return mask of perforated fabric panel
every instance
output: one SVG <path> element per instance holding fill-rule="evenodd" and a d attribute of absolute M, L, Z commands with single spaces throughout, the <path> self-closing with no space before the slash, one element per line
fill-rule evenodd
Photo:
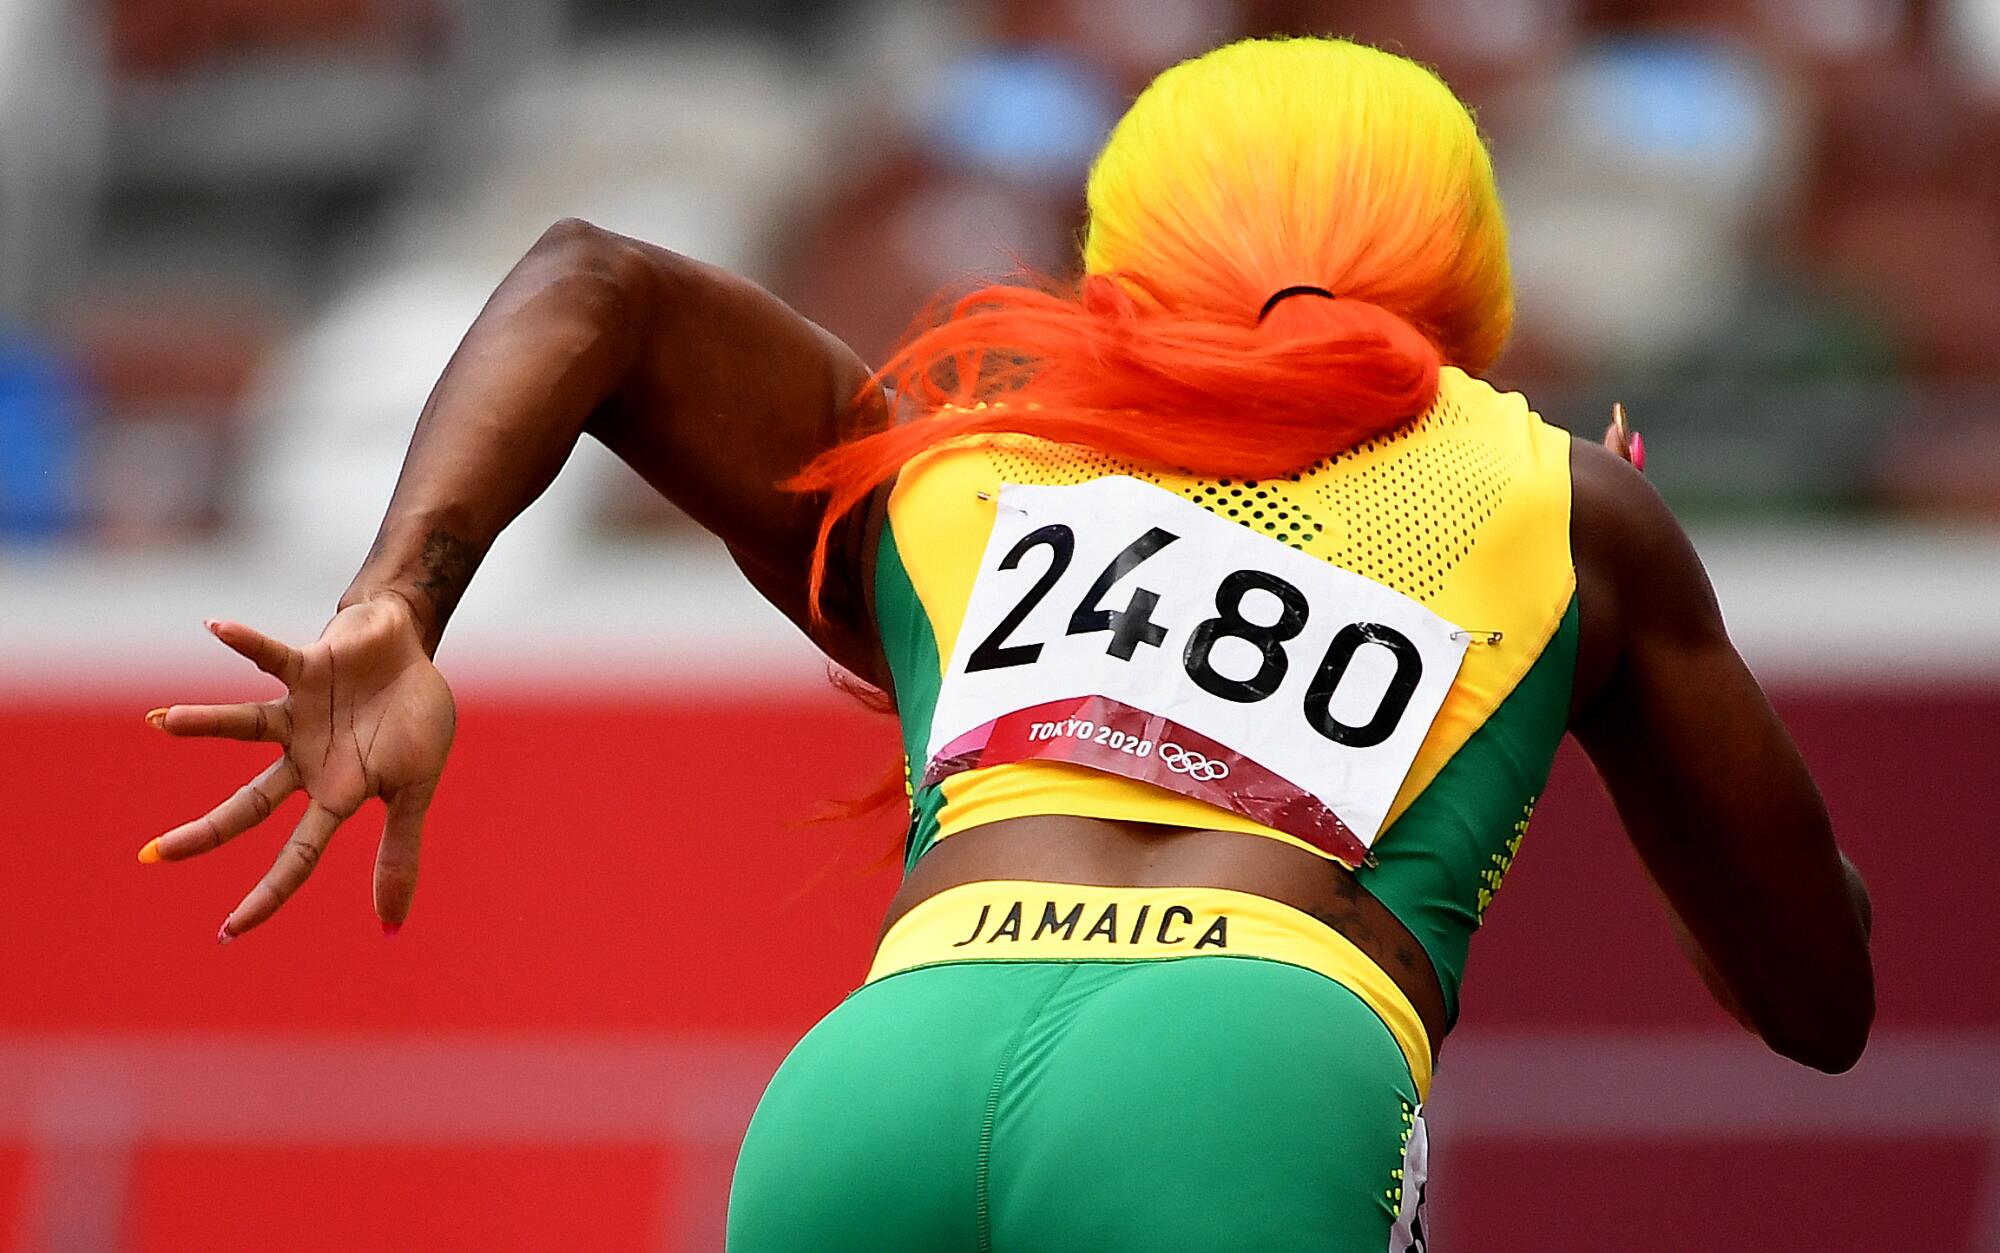
<path fill-rule="evenodd" d="M 1003 434 L 990 437 L 983 446 L 1004 481 L 1064 486 L 1075 485 L 1108 475 L 1123 474 L 1159 481 L 1156 477 L 1141 476 L 1130 464 L 1087 447 L 1055 444 L 1025 436 Z"/>
<path fill-rule="evenodd" d="M 1424 603 L 1438 594 L 1451 570 L 1473 549 L 1482 524 L 1492 517 L 1529 446 L 1522 440 L 1501 438 L 1471 421 L 1449 393 L 1442 393 L 1433 408 L 1408 426 L 1324 459 L 1280 480 L 1238 481 L 1162 473 L 1093 450 L 1014 436 L 995 437 L 986 449 L 1003 482 L 1072 485 L 1107 475 L 1128 475 L 1174 491 L 1201 507 L 1309 554 L 1365 576 Z"/>

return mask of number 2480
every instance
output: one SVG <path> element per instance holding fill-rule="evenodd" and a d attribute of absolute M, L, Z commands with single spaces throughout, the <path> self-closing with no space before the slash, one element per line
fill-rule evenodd
<path fill-rule="evenodd" d="M 1288 674 L 1291 660 L 1284 645 L 1303 632 L 1311 609 L 1304 592 L 1286 579 L 1262 570 L 1239 569 L 1223 577 L 1214 593 L 1215 614 L 1193 627 L 1181 652 L 1182 667 L 1196 685 L 1219 699 L 1252 704 L 1274 695 Z M 1327 739 L 1350 748 L 1371 748 L 1390 738 L 1407 709 L 1424 670 L 1417 646 L 1404 633 L 1381 623 L 1350 623 L 1337 632 L 1306 690 L 1301 713 L 1310 727 Z M 1065 635 L 1108 632 L 1107 655 L 1130 663 L 1140 646 L 1163 647 L 1169 630 L 1151 619 L 1160 595 L 1143 587 L 1133 589 L 1124 609 L 1107 608 L 1101 603 L 1115 585 L 1180 536 L 1154 526 L 1125 547 L 1100 572 L 1070 616 Z M 1049 549 L 1049 567 L 969 655 L 967 673 L 1033 664 L 1045 646 L 1039 642 L 1008 642 L 1008 638 L 1054 589 L 1074 559 L 1076 540 L 1072 527 L 1058 523 L 1037 528 L 1018 541 L 999 562 L 998 570 L 1014 570 L 1036 547 Z M 1371 643 L 1389 650 L 1396 668 L 1372 715 L 1362 723 L 1346 723 L 1332 714 L 1331 700 L 1361 647 Z M 1263 659 L 1257 672 L 1245 679 L 1220 674 L 1212 663 L 1213 649 L 1223 639 L 1240 639 L 1256 649 Z M 1243 600 L 1254 590 L 1275 596 L 1281 609 L 1269 625 L 1251 621 L 1243 615 Z"/>

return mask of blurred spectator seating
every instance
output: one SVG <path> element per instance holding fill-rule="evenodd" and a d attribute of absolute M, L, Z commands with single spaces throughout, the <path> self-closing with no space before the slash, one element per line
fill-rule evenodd
<path fill-rule="evenodd" d="M 720 0 L 663 13 L 631 0 L 580 0 L 573 16 L 616 42 L 565 48 L 565 6 L 540 0 L 116 0 L 98 9 L 31 0 L 0 15 L 0 165 L 21 193 L 0 204 L 0 301 L 11 320 L 15 498 L 32 448 L 66 498 L 15 531 L 90 522 L 119 543 L 205 534 L 221 526 L 307 528 L 308 546 L 350 561 L 384 493 L 421 398 L 490 286 L 543 226 L 575 214 L 754 275 L 878 363 L 932 300 L 1024 268 L 1058 275 L 1073 268 L 1087 164 L 1127 99 L 1164 65 L 1243 33 L 1350 34 L 1428 60 L 1470 101 L 1494 143 L 1513 228 L 1522 319 L 1498 381 L 1527 389 L 1550 417 L 1587 431 L 1622 397 L 1655 440 L 1657 476 L 1679 505 L 1734 510 L 1805 507 L 2000 508 L 2000 0 L 989 0 L 946 6 L 914 0 L 742 4 L 719 37 Z M 552 556 L 600 527 L 678 527 L 678 515 L 598 459 L 587 459 L 536 513 L 527 546 Z"/>

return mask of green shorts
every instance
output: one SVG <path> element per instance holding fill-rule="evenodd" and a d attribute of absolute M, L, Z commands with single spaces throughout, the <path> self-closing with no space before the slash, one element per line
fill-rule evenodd
<path fill-rule="evenodd" d="M 1041 959 L 990 957 L 992 943 L 966 919 L 970 938 L 956 955 L 872 979 L 813 1029 L 780 1068 L 759 1106 L 742 1148 L 729 1207 L 730 1252 L 921 1253 L 1317 1250 L 1400 1253 L 1423 1248 L 1420 1212 L 1424 1143 L 1419 1097 L 1404 1050 L 1368 1001 L 1324 973 L 1257 955 Z M 1129 911 L 1106 943 L 1122 938 Z"/>

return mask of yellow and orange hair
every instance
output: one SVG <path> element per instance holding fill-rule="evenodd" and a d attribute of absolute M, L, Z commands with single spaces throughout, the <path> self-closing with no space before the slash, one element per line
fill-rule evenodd
<path fill-rule="evenodd" d="M 1442 363 L 1478 373 L 1498 356 L 1512 324 L 1513 300 L 1504 222 L 1488 153 L 1466 108 L 1434 73 L 1411 60 L 1346 40 L 1242 40 L 1166 70 L 1144 90 L 1114 129 L 1089 175 L 1082 280 L 1065 288 L 1052 284 L 988 286 L 957 301 L 944 320 L 908 340 L 872 379 L 915 417 L 824 452 L 787 485 L 826 496 L 827 514 L 813 571 L 814 601 L 832 524 L 914 457 L 953 438 L 1006 431 L 1088 446 L 1119 458 L 1219 477 L 1279 476 L 1401 424 L 1431 406 Z M 1306 284 L 1335 296 L 1296 295 L 1265 308 L 1275 293 Z"/>

